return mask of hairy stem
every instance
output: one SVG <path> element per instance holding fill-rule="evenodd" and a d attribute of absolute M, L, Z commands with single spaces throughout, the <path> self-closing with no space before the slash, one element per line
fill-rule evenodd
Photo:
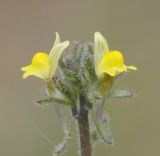
<path fill-rule="evenodd" d="M 89 124 L 88 113 L 87 102 L 84 96 L 81 95 L 80 98 L 80 107 L 79 114 L 77 119 L 79 128 L 80 144 L 80 148 L 81 156 L 91 156 L 92 150 L 90 140 L 89 128 Z"/>

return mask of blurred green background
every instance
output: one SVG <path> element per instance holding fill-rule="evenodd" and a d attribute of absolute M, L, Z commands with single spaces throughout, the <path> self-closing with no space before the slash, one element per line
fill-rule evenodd
<path fill-rule="evenodd" d="M 159 67 L 160 65 L 160 30 L 160 1 L 154 0 L 83 0 L 0 0 L 0 76 L 0 156 L 51 156 L 53 145 L 46 141 L 40 134 L 46 134 L 53 142 L 60 140 L 62 136 L 61 129 L 52 107 L 46 108 L 40 108 L 35 106 L 34 102 L 40 94 L 40 89 L 45 83 L 41 80 L 33 77 L 26 80 L 22 80 L 22 74 L 20 67 L 30 63 L 32 55 L 37 51 L 42 50 L 49 51 L 52 46 L 55 36 L 54 32 L 58 31 L 63 39 L 77 40 L 83 43 L 89 40 L 93 42 L 93 35 L 95 31 L 100 31 L 107 39 L 111 49 L 117 49 L 124 52 L 126 63 L 131 65 L 135 65 L 140 69 L 136 72 L 132 72 L 115 84 L 115 87 L 130 88 L 137 92 L 137 97 L 128 100 L 113 101 L 105 107 L 109 113 L 111 120 L 111 127 L 115 142 L 115 146 L 110 146 L 102 144 L 97 144 L 94 149 L 94 155 L 107 156 L 160 156 L 160 150 L 159 146 L 160 139 L 160 121 L 159 85 L 160 73 Z M 78 141 L 75 133 L 72 142 L 64 155 L 67 156 L 74 156 L 78 155 L 76 142 Z"/>

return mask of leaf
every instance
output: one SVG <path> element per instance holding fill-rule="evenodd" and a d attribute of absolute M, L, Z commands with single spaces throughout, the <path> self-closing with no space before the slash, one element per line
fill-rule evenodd
<path fill-rule="evenodd" d="M 57 156 L 63 153 L 67 146 L 70 142 L 71 138 L 70 136 L 70 132 L 68 132 L 64 134 L 64 137 L 62 141 L 55 146 L 53 151 L 52 154 L 53 156 Z"/>
<path fill-rule="evenodd" d="M 102 122 L 97 123 L 97 127 L 96 125 L 97 129 L 97 131 L 98 131 L 101 138 L 104 142 L 109 144 L 113 144 L 113 140 L 110 129 L 109 130 L 109 125 L 108 116 L 105 114 L 104 113 L 101 121 Z"/>
<path fill-rule="evenodd" d="M 92 114 L 90 115 L 92 115 L 92 119 L 94 123 L 99 136 L 104 142 L 105 143 L 109 144 L 113 144 L 113 141 L 111 133 L 109 127 L 109 117 L 106 115 L 108 114 L 102 113 L 100 117 L 98 112 L 98 115 L 96 111 L 95 113 L 95 110 L 92 110 Z"/>
<path fill-rule="evenodd" d="M 56 103 L 66 105 L 71 105 L 69 103 L 65 103 L 67 102 L 58 98 L 50 97 L 51 98 L 41 99 L 43 100 L 38 100 L 37 103 L 42 104 Z"/>
<path fill-rule="evenodd" d="M 116 89 L 111 91 L 110 91 L 108 95 L 109 98 L 128 98 L 133 96 L 134 94 L 134 93 L 125 89 Z"/>
<path fill-rule="evenodd" d="M 54 156 L 62 155 L 65 150 L 69 144 L 72 138 L 71 137 L 71 130 L 73 126 L 73 123 L 74 119 L 70 119 L 72 120 L 70 121 L 68 127 L 64 132 L 64 136 L 62 140 L 55 146 L 54 147 L 52 154 Z"/>

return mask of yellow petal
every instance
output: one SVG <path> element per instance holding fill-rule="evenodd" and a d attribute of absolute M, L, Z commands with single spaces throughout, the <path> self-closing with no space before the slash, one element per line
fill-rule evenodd
<path fill-rule="evenodd" d="M 137 67 L 133 66 L 127 66 L 127 68 L 133 70 L 137 70 Z"/>
<path fill-rule="evenodd" d="M 43 52 L 39 52 L 35 54 L 32 59 L 32 64 L 21 68 L 21 70 L 25 72 L 23 75 L 23 77 L 24 79 L 32 75 L 42 79 L 47 80 L 49 78 L 50 66 L 49 62 L 49 58 L 48 54 L 47 54 Z"/>
<path fill-rule="evenodd" d="M 102 58 L 105 53 L 105 52 L 109 51 L 109 49 L 108 44 L 106 40 L 102 35 L 101 33 L 97 32 L 95 32 L 94 37 L 94 56 L 95 68 L 96 74 L 97 72 L 97 66 L 99 63 L 99 62 Z"/>
<path fill-rule="evenodd" d="M 39 70 L 36 68 L 32 67 L 26 71 L 23 75 L 24 80 L 25 79 L 30 76 L 35 76 L 42 79 L 47 80 L 47 79 L 44 75 L 46 74 L 42 73 L 43 72 Z"/>
<path fill-rule="evenodd" d="M 25 72 L 25 71 L 29 70 L 32 65 L 28 65 L 28 66 L 21 67 L 21 70 Z"/>
<path fill-rule="evenodd" d="M 133 66 L 126 66 L 124 63 L 124 59 L 122 53 L 118 51 L 110 51 L 106 53 L 105 53 L 100 62 L 99 63 L 98 67 L 97 68 L 97 76 L 100 78 L 104 72 L 105 73 L 106 73 L 113 77 L 122 72 L 126 72 L 128 70 L 126 69 L 136 70 L 137 68 Z"/>
<path fill-rule="evenodd" d="M 49 54 L 50 66 L 51 66 L 50 73 L 50 77 L 51 77 L 55 74 L 57 67 L 60 57 L 65 50 L 69 45 L 70 44 L 69 41 L 65 41 L 61 43 L 59 43 L 54 46 L 53 47 Z"/>

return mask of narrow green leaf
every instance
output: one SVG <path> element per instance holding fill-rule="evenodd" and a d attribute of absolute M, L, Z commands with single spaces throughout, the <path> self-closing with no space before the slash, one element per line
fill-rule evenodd
<path fill-rule="evenodd" d="M 104 142 L 109 144 L 113 144 L 113 141 L 111 133 L 108 127 L 105 122 L 102 122 L 98 124 L 98 130 L 99 134 Z"/>
<path fill-rule="evenodd" d="M 111 90 L 108 95 L 109 98 L 128 98 L 133 96 L 134 94 L 134 93 L 125 89 L 114 89 L 116 90 Z"/>
<path fill-rule="evenodd" d="M 98 115 L 93 109 L 92 112 L 92 118 L 94 123 L 99 136 L 103 141 L 105 143 L 109 144 L 113 144 L 113 141 L 110 129 L 109 128 L 109 117 L 104 113 L 103 112 L 102 116 L 97 118 L 97 114 Z"/>
<path fill-rule="evenodd" d="M 109 144 L 113 144 L 113 140 L 110 129 L 109 130 L 109 125 L 108 116 L 105 115 L 107 114 L 103 114 L 102 120 L 98 123 L 96 123 L 97 130 L 101 138 L 105 143 Z"/>
<path fill-rule="evenodd" d="M 43 104 L 55 103 L 65 105 L 70 105 L 70 104 L 63 100 L 57 98 L 49 97 L 51 98 L 41 99 L 43 100 L 39 100 L 36 102 L 42 105 Z"/>

